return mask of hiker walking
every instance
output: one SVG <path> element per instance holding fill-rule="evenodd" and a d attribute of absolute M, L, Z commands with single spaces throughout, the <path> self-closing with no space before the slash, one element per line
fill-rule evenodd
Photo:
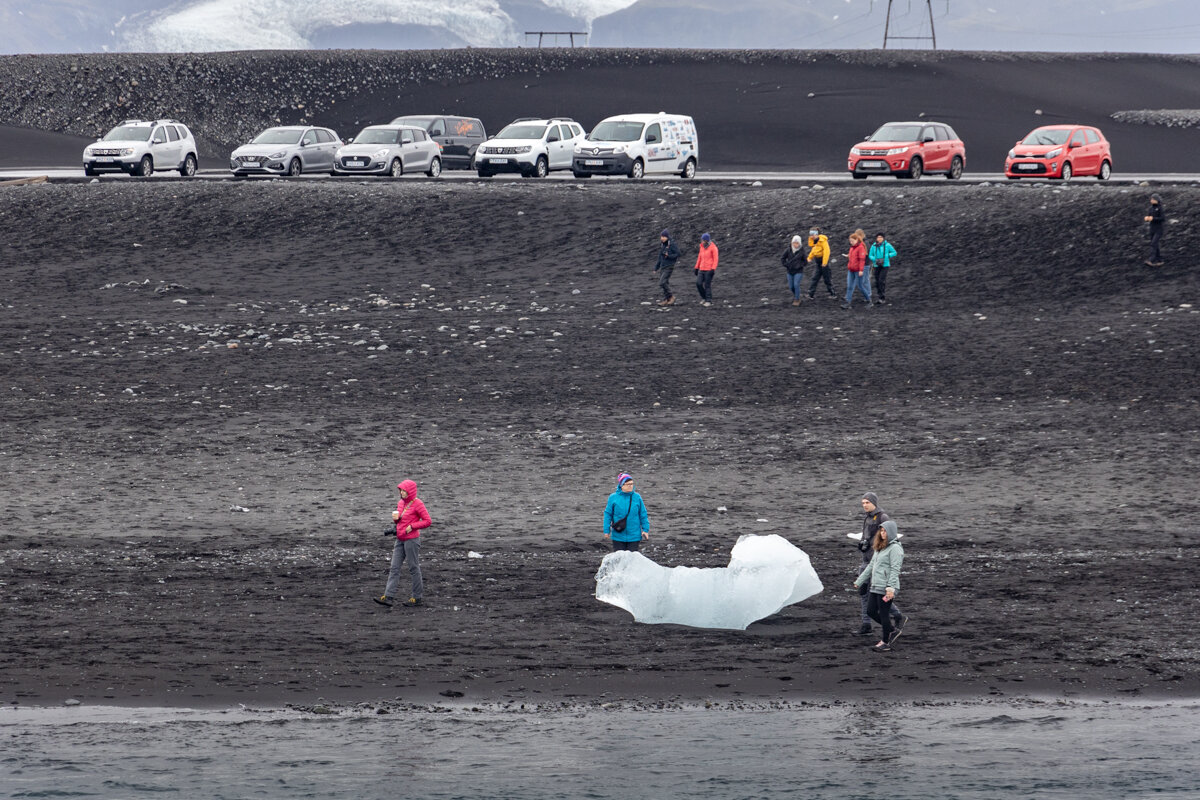
<path fill-rule="evenodd" d="M 874 277 L 875 304 L 883 304 L 887 302 L 885 298 L 887 278 L 892 259 L 897 258 L 897 252 L 895 248 L 886 238 L 885 233 L 876 233 L 875 240 L 868 252 L 868 261 Z"/>
<path fill-rule="evenodd" d="M 403 603 L 407 606 L 418 606 L 422 604 L 423 582 L 419 559 L 420 531 L 430 526 L 432 521 L 424 504 L 417 496 L 417 484 L 411 480 L 403 480 L 397 487 L 401 495 L 393 515 L 395 540 L 388 579 L 384 595 L 374 598 L 375 602 L 388 607 L 393 606 L 399 586 L 401 568 L 407 563 L 412 583 L 411 597 Z M 389 531 L 388 536 L 394 535 Z"/>
<path fill-rule="evenodd" d="M 855 289 L 861 292 L 869 309 L 872 301 L 870 287 L 865 270 L 867 251 L 863 241 L 864 235 L 861 231 L 856 231 L 849 236 L 850 249 L 847 255 L 847 285 L 845 299 L 841 309 L 851 309 Z"/>
<path fill-rule="evenodd" d="M 903 549 L 898 540 L 897 524 L 890 519 L 882 524 L 872 543 L 872 557 L 854 583 L 862 591 L 867 589 L 868 597 L 867 612 L 871 618 L 880 623 L 882 628 L 882 638 L 872 649 L 877 652 L 891 651 L 892 645 L 902 632 L 903 626 L 893 629 L 892 620 L 895 611 L 894 600 L 900 588 L 900 577 L 904 554 Z"/>
<path fill-rule="evenodd" d="M 792 307 L 801 305 L 803 278 L 803 271 L 806 261 L 806 257 L 802 238 L 798 235 L 793 235 L 790 244 L 781 257 L 781 262 L 787 272 L 788 284 L 793 296 Z"/>
<path fill-rule="evenodd" d="M 662 298 L 656 305 L 667 306 L 674 304 L 675 298 L 670 288 L 669 282 L 676 262 L 680 256 L 679 248 L 670 237 L 669 231 L 664 229 L 659 236 L 661 244 L 658 258 L 655 268 L 655 272 L 659 277 L 659 286 L 662 292 Z"/>
<path fill-rule="evenodd" d="M 718 265 L 719 255 L 718 248 L 708 232 L 702 234 L 700 247 L 694 271 L 696 276 L 696 285 L 701 298 L 701 305 L 707 307 L 712 306 L 712 282 Z"/>
<path fill-rule="evenodd" d="M 881 528 L 891 518 L 880 508 L 877 495 L 873 492 L 866 492 L 860 502 L 865 515 L 863 522 L 861 538 L 857 544 L 862 557 L 858 568 L 859 572 L 871 562 L 874 552 L 872 545 L 876 535 Z M 872 634 L 871 617 L 868 609 L 870 594 L 868 589 L 860 587 L 860 607 L 861 625 L 857 632 L 860 636 Z M 891 616 L 895 620 L 893 624 L 895 628 L 902 629 L 907 619 L 893 603 L 890 607 Z"/>
<path fill-rule="evenodd" d="M 1155 193 L 1150 196 L 1150 207 L 1144 221 L 1149 224 L 1150 256 L 1145 263 L 1149 266 L 1162 266 L 1164 262 L 1161 257 L 1160 246 L 1164 228 L 1164 210 L 1160 194 Z"/>
<path fill-rule="evenodd" d="M 649 539 L 649 523 L 647 510 L 640 494 L 635 491 L 632 475 L 621 473 L 617 479 L 617 489 L 609 496 L 604 515 L 604 537 L 611 540 L 614 552 L 623 550 L 638 551 L 642 541 Z"/>
<path fill-rule="evenodd" d="M 824 281 L 828 294 L 831 298 L 836 296 L 832 289 L 831 278 L 831 272 L 829 265 L 831 253 L 827 236 L 820 233 L 819 228 L 814 226 L 809 232 L 807 243 L 809 250 L 807 258 L 807 263 L 814 263 L 815 268 L 808 292 L 809 298 L 814 299 L 817 286 L 820 280 Z"/>

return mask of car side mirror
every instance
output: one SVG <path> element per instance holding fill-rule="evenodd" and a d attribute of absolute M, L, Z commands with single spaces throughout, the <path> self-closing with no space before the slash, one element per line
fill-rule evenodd
<path fill-rule="evenodd" d="M 413 140 L 402 140 L 402 143 L 401 141 L 402 146 L 405 146 L 413 144 Z"/>
<path fill-rule="evenodd" d="M 659 141 L 658 137 L 651 136 L 646 138 L 646 143 L 649 144 L 658 143 Z"/>
<path fill-rule="evenodd" d="M 552 143 L 560 141 L 559 137 L 555 136 L 550 136 L 552 137 L 548 137 L 547 141 L 548 143 Z"/>
<path fill-rule="evenodd" d="M 926 137 L 923 139 L 923 143 L 931 143 L 936 140 L 932 137 Z"/>
<path fill-rule="evenodd" d="M 1071 142 L 1068 146 L 1068 149 L 1073 149 L 1078 148 L 1079 144 L 1075 142 Z"/>
<path fill-rule="evenodd" d="M 165 143 L 165 140 L 160 138 L 155 137 L 152 141 L 152 144 L 161 144 Z"/>
<path fill-rule="evenodd" d="M 354 142 L 355 138 L 356 137 L 348 137 L 345 141 L 346 144 L 350 144 Z"/>

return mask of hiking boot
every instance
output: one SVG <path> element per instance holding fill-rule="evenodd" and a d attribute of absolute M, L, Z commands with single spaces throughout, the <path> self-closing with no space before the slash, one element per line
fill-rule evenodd
<path fill-rule="evenodd" d="M 408 600 L 404 601 L 404 605 L 410 607 L 416 607 L 422 605 L 422 598 L 409 598 Z"/>
<path fill-rule="evenodd" d="M 664 298 L 657 302 L 656 305 L 661 307 L 667 305 L 667 300 Z"/>
<path fill-rule="evenodd" d="M 880 642 L 871 648 L 875 652 L 888 652 L 892 651 L 892 647 L 888 644 L 884 642 Z"/>
<path fill-rule="evenodd" d="M 847 303 L 844 303 L 839 306 L 843 310 L 849 310 L 851 307 L 851 305 Z"/>
<path fill-rule="evenodd" d="M 390 608 L 394 605 L 394 599 L 386 595 L 380 595 L 382 596 L 372 598 L 376 603 Z"/>
<path fill-rule="evenodd" d="M 857 635 L 868 635 L 872 633 L 872 626 L 868 623 L 863 623 L 857 631 L 856 630 Z"/>
<path fill-rule="evenodd" d="M 793 300 L 791 304 L 794 307 L 799 306 L 801 305 L 801 301 L 798 297 L 797 299 Z"/>
<path fill-rule="evenodd" d="M 667 306 L 673 305 L 675 303 L 676 299 L 674 295 L 672 295 L 663 302 L 662 305 Z"/>

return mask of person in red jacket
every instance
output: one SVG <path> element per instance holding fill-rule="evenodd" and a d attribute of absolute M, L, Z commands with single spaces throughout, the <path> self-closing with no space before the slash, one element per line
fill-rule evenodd
<path fill-rule="evenodd" d="M 417 483 L 407 479 L 398 484 L 400 499 L 392 516 L 395 527 L 395 541 L 386 589 L 382 596 L 373 598 L 379 604 L 391 607 L 398 589 L 402 566 L 407 562 L 412 582 L 412 594 L 404 604 L 408 606 L 421 606 L 423 594 L 423 581 L 419 561 L 419 543 L 420 531 L 430 526 L 432 521 L 424 503 L 417 496 Z"/>
<path fill-rule="evenodd" d="M 719 255 L 718 248 L 708 232 L 701 235 L 701 243 L 694 271 L 696 278 L 696 285 L 701 298 L 701 305 L 707 307 L 712 306 L 712 282 L 718 265 Z"/>
<path fill-rule="evenodd" d="M 850 249 L 847 255 L 847 286 L 845 300 L 841 307 L 843 309 L 851 308 L 854 292 L 856 288 L 863 294 L 867 304 L 867 309 L 871 308 L 871 292 L 868 275 L 865 269 L 867 254 L 867 250 L 864 243 L 865 233 L 859 229 L 849 236 Z"/>

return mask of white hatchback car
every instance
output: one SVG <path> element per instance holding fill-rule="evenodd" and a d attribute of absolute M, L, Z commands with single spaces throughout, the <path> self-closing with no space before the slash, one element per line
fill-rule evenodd
<path fill-rule="evenodd" d="M 248 143 L 234 150 L 230 157 L 230 169 L 235 177 L 261 174 L 297 176 L 309 171 L 327 173 L 332 170 L 335 152 L 342 144 L 336 133 L 328 128 L 301 126 L 280 126 L 265 130 Z"/>
<path fill-rule="evenodd" d="M 579 124 L 568 118 L 519 119 L 504 128 L 493 138 L 480 145 L 476 153 L 475 164 L 479 177 L 489 177 L 502 172 L 515 172 L 527 177 L 544 178 L 550 171 L 571 169 L 575 145 L 584 140 L 584 131 Z"/>
<path fill-rule="evenodd" d="M 413 126 L 397 125 L 380 125 L 366 127 L 355 137 L 347 140 L 346 144 L 336 151 L 331 175 L 364 174 L 387 175 L 391 177 L 399 177 L 406 173 L 423 172 L 430 177 L 438 177 L 442 170 L 440 145 L 429 137 L 424 129 Z"/>
<path fill-rule="evenodd" d="M 195 174 L 198 162 L 196 141 L 190 130 L 183 124 L 171 119 L 164 119 L 155 121 L 127 120 L 83 150 L 83 164 L 85 175 L 92 176 L 105 172 L 122 172 L 143 177 L 151 175 L 155 170 L 177 170 L 182 176 L 189 177 Z"/>

